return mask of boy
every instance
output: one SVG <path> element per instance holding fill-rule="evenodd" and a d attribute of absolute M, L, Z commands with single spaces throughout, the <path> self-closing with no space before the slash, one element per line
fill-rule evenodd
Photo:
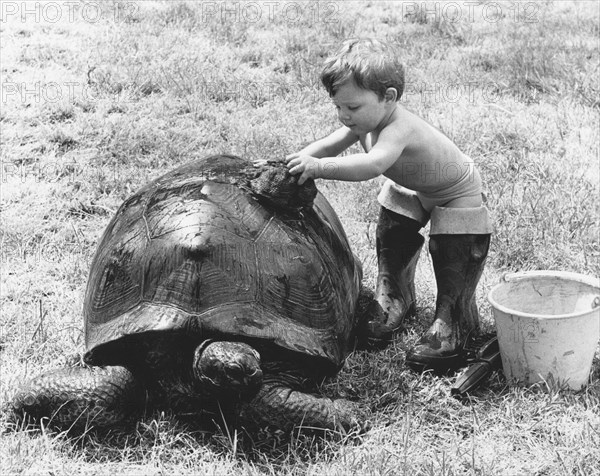
<path fill-rule="evenodd" d="M 350 181 L 363 181 L 382 175 L 388 178 L 378 197 L 381 206 L 376 235 L 378 270 L 376 293 L 378 311 L 368 325 L 368 339 L 374 343 L 387 343 L 401 326 L 405 317 L 415 311 L 414 277 L 416 265 L 424 239 L 418 231 L 431 219 L 429 247 L 433 263 L 437 285 L 436 311 L 433 324 L 407 356 L 407 363 L 415 368 L 430 368 L 441 371 L 460 366 L 461 351 L 468 334 L 479 330 L 479 317 L 474 295 L 486 258 L 490 240 L 491 226 L 487 210 L 482 204 L 481 180 L 472 160 L 463 154 L 453 142 L 437 129 L 398 104 L 404 88 L 404 70 L 395 51 L 389 46 L 373 39 L 347 40 L 335 55 L 326 61 L 321 79 L 334 103 L 343 126 L 331 134 L 286 157 L 286 162 L 291 174 L 299 174 L 298 184 L 302 184 L 308 177 Z M 334 157 L 359 140 L 365 152 L 342 157 Z"/>

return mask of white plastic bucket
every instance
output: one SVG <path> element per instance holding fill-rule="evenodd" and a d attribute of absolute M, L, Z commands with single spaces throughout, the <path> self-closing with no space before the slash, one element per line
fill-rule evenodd
<path fill-rule="evenodd" d="M 588 381 L 593 359 L 600 336 L 600 280 L 589 276 L 559 271 L 532 271 L 505 275 L 503 281 L 492 289 L 488 295 L 495 319 L 504 374 L 510 383 L 528 385 L 543 381 L 561 385 L 565 384 L 575 390 L 581 389 Z"/>

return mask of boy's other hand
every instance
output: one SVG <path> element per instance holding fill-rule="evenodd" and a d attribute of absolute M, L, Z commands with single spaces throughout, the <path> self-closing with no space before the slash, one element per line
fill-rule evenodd
<path fill-rule="evenodd" d="M 298 153 L 294 153 L 287 156 L 285 160 L 286 160 L 289 171 L 291 175 L 301 174 L 297 181 L 298 185 L 302 185 L 306 180 L 310 178 L 314 179 L 318 178 L 319 163 L 319 159 L 315 158 L 315 157 Z"/>

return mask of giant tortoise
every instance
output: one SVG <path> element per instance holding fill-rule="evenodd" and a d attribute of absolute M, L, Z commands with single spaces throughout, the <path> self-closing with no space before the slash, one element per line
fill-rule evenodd
<path fill-rule="evenodd" d="M 45 419 L 58 428 L 111 427 L 128 420 L 141 409 L 160 407 L 193 414 L 230 400 L 238 421 L 273 425 L 284 430 L 300 427 L 347 429 L 361 426 L 359 406 L 347 400 L 326 398 L 315 392 L 318 382 L 340 370 L 352 344 L 358 318 L 357 308 L 362 272 L 336 214 L 312 181 L 299 187 L 283 165 L 270 163 L 258 167 L 238 157 L 219 154 L 190 162 L 153 181 L 125 201 L 104 231 L 91 266 L 83 310 L 86 350 L 81 364 L 44 373 L 21 386 L 10 403 L 13 413 L 36 420 Z"/>

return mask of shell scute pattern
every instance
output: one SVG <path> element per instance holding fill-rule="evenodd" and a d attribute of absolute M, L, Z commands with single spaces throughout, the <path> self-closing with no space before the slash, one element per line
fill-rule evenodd
<path fill-rule="evenodd" d="M 305 354 L 317 356 L 338 365 L 344 360 L 346 344 L 354 324 L 352 313 L 357 298 L 361 274 L 360 265 L 352 254 L 341 224 L 323 196 L 304 193 L 315 200 L 298 208 L 294 187 L 277 185 L 275 192 L 283 195 L 273 201 L 267 196 L 269 180 L 256 178 L 257 173 L 247 162 L 235 157 L 219 156 L 197 160 L 157 179 L 124 202 L 103 235 L 92 265 L 86 297 L 86 345 L 90 351 L 126 336 L 149 331 L 174 330 L 260 340 Z M 271 167 L 266 176 L 280 179 L 286 175 Z M 260 194 L 252 192 L 251 183 L 260 183 Z M 280 206 L 284 199 L 294 204 L 287 208 Z"/>

